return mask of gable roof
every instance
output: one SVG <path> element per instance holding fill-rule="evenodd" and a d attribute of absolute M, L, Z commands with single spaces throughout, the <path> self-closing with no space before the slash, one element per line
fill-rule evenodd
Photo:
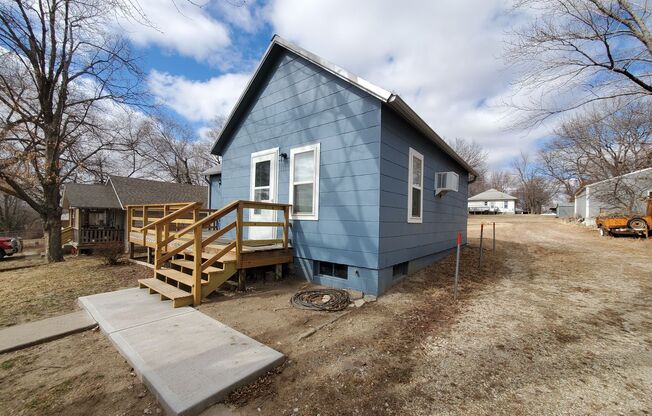
<path fill-rule="evenodd" d="M 207 206 L 208 187 L 202 186 L 179 184 L 152 180 L 115 176 L 110 176 L 106 184 L 89 184 L 69 183 L 64 185 L 62 201 L 64 207 L 87 208 L 108 208 L 123 209 L 127 205 L 154 204 L 185 202 L 200 202 Z"/>
<path fill-rule="evenodd" d="M 200 186 L 157 181 L 153 180 L 115 176 L 110 176 L 107 186 L 112 186 L 122 207 L 130 205 L 168 203 L 187 202 L 202 202 L 206 207 L 208 189 L 204 186 Z"/>
<path fill-rule="evenodd" d="M 228 139 L 237 126 L 239 120 L 246 111 L 246 105 L 253 97 L 257 89 L 262 83 L 274 60 L 273 57 L 277 56 L 283 51 L 289 51 L 366 92 L 379 100 L 394 111 L 413 127 L 419 131 L 470 173 L 477 176 L 475 170 L 448 145 L 399 95 L 390 92 L 338 66 L 331 63 L 316 55 L 285 40 L 275 34 L 253 75 L 229 116 L 223 128 L 217 138 L 211 150 L 213 154 L 221 154 Z"/>
<path fill-rule="evenodd" d="M 112 188 L 102 184 L 87 184 L 69 183 L 65 184 L 62 199 L 64 206 L 79 208 L 115 208 L 120 209 L 122 208 L 115 193 Z"/>
<path fill-rule="evenodd" d="M 517 200 L 518 198 L 497 190 L 495 189 L 490 189 L 481 193 L 471 197 L 467 199 L 470 201 L 479 201 L 508 200 Z"/>

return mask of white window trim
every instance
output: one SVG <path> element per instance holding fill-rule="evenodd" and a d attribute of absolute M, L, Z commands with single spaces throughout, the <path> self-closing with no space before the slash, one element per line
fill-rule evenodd
<path fill-rule="evenodd" d="M 423 223 L 423 213 L 424 181 L 424 173 L 425 169 L 424 156 L 420 153 L 410 147 L 409 149 L 408 168 L 408 194 L 407 217 L 407 223 Z M 421 166 L 420 189 L 420 200 L 420 216 L 416 217 L 412 216 L 412 192 L 413 184 L 412 186 L 413 168 L 413 157 L 415 157 L 421 161 Z"/>
<path fill-rule="evenodd" d="M 289 192 L 289 202 L 292 206 L 294 203 L 294 185 L 310 183 L 311 182 L 306 182 L 294 183 L 294 158 L 296 154 L 313 151 L 314 157 L 314 162 L 315 166 L 313 180 L 313 214 L 294 214 L 292 208 L 290 211 L 290 218 L 294 220 L 310 220 L 314 221 L 318 220 L 319 204 L 319 193 L 320 171 L 320 143 L 316 143 L 310 145 L 294 148 L 290 150 L 290 169 Z"/>

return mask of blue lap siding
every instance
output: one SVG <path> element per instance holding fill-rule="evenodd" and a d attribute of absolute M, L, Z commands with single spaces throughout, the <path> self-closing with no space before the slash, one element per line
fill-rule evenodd
<path fill-rule="evenodd" d="M 252 153 L 278 147 L 280 153 L 290 154 L 292 148 L 320 142 L 319 221 L 293 220 L 291 236 L 297 262 L 296 270 L 307 277 L 332 285 L 349 286 L 353 285 L 366 290 L 375 285 L 375 272 L 378 263 L 379 219 L 380 101 L 289 51 L 279 56 L 229 141 L 223 153 L 221 200 L 225 204 L 234 199 L 250 199 L 250 167 Z M 312 276 L 312 259 L 349 265 L 349 280 Z M 288 202 L 289 196 L 289 160 L 279 160 L 278 202 Z M 361 276 L 367 276 L 367 282 Z"/>
<path fill-rule="evenodd" d="M 397 280 L 392 275 L 392 266 L 409 260 L 409 272 L 430 264 L 445 255 L 455 244 L 455 232 L 462 231 L 466 235 L 467 172 L 449 156 L 374 96 L 286 49 L 269 56 L 263 72 L 257 74 L 247 96 L 239 108 L 237 122 L 221 139 L 219 152 L 222 156 L 222 186 L 217 192 L 217 183 L 211 182 L 211 208 L 218 208 L 236 199 L 250 199 L 251 153 L 277 148 L 280 154 L 290 155 L 291 148 L 320 143 L 320 166 L 318 220 L 292 220 L 291 237 L 295 255 L 295 273 L 315 282 L 337 287 L 352 288 L 379 295 Z M 407 224 L 408 152 L 411 146 L 424 156 L 423 224 Z M 460 176 L 460 192 L 450 192 L 442 198 L 434 197 L 434 176 L 438 171 L 456 171 Z M 289 182 L 290 160 L 279 158 L 278 169 L 277 201 L 285 203 L 289 200 Z M 348 279 L 325 276 L 316 273 L 315 260 L 348 265 Z"/>

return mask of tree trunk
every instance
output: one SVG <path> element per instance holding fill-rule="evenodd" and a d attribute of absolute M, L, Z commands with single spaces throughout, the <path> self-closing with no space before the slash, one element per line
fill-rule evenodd
<path fill-rule="evenodd" d="M 48 263 L 59 262 L 64 261 L 61 239 L 61 213 L 59 208 L 47 212 L 46 216 L 42 216 L 43 223 L 46 241 L 46 255 Z"/>

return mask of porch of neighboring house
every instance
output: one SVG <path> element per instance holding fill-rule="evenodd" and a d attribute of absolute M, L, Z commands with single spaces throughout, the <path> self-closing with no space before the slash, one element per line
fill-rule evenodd
<path fill-rule="evenodd" d="M 229 280 L 237 274 L 239 288 L 244 291 L 246 269 L 273 266 L 277 279 L 282 275 L 282 265 L 293 261 L 293 253 L 289 236 L 289 221 L 290 205 L 264 202 L 239 200 L 233 202 L 218 210 L 203 209 L 200 203 L 137 205 L 127 207 L 127 234 L 131 253 L 136 252 L 136 246 L 147 247 L 148 260 L 154 267 L 154 278 L 139 280 L 140 287 L 148 289 L 150 293 L 159 293 L 162 300 L 171 300 L 174 307 L 201 304 L 201 299 L 225 284 L 237 284 Z M 283 221 L 246 221 L 245 217 L 250 210 L 277 212 Z M 244 230 L 249 230 L 247 240 Z"/>
<path fill-rule="evenodd" d="M 101 245 L 109 243 L 116 242 L 124 244 L 125 238 L 125 230 L 124 226 L 125 216 L 124 211 L 120 209 L 108 208 L 69 208 L 69 226 L 62 229 L 62 243 L 69 244 L 79 252 L 93 249 Z"/>

